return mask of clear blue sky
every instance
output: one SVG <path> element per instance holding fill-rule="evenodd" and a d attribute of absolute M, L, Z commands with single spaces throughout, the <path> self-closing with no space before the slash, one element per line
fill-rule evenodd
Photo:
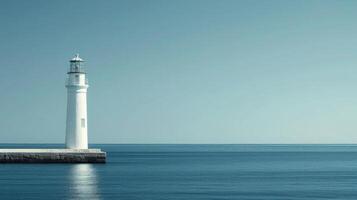
<path fill-rule="evenodd" d="M 253 1 L 184 0 L 160 1 L 102 1 L 76 0 L 40 1 L 0 0 L 0 10 L 0 142 L 29 143 L 63 143 L 65 133 L 66 91 L 64 86 L 69 59 L 77 52 L 85 59 L 90 85 L 88 96 L 89 133 L 90 143 L 357 143 L 357 1 L 299 1 Z"/>

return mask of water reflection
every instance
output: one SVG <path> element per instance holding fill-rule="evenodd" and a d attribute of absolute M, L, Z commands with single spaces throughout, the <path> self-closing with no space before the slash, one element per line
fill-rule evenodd
<path fill-rule="evenodd" d="M 92 164 L 76 164 L 71 166 L 70 175 L 70 185 L 71 183 L 70 192 L 70 198 L 68 199 L 77 199 L 75 200 L 88 199 L 99 200 L 101 199 L 98 191 L 98 186 L 96 170 L 93 166 Z"/>

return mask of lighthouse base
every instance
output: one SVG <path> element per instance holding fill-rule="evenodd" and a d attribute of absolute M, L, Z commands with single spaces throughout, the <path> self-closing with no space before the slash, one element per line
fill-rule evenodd
<path fill-rule="evenodd" d="M 0 149 L 0 163 L 106 163 L 106 152 L 104 152 L 99 149 Z"/>

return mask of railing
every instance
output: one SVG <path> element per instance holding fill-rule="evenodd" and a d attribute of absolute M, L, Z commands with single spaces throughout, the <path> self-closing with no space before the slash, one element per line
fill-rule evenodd
<path fill-rule="evenodd" d="M 75 79 L 71 79 L 70 81 L 70 78 L 67 78 L 66 81 L 66 85 L 80 85 L 84 83 L 78 79 L 77 80 Z M 89 85 L 87 84 L 89 83 L 87 78 L 85 78 L 84 82 L 85 85 Z"/>

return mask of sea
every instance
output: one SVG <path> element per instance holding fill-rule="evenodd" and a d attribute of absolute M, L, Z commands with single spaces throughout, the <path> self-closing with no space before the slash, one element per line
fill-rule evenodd
<path fill-rule="evenodd" d="M 118 200 L 211 200 L 254 200 L 288 200 L 357 199 L 357 145 L 212 145 L 136 145 L 132 144 L 104 145 L 91 145 L 92 148 L 100 148 L 107 152 L 107 164 L 0 164 L 0 200 L 15 199 L 39 199 L 54 200 L 58 199 L 89 200 L 113 199 Z M 58 148 L 62 145 L 39 144 L 35 145 L 13 144 L 1 144 L 0 148 Z"/>

